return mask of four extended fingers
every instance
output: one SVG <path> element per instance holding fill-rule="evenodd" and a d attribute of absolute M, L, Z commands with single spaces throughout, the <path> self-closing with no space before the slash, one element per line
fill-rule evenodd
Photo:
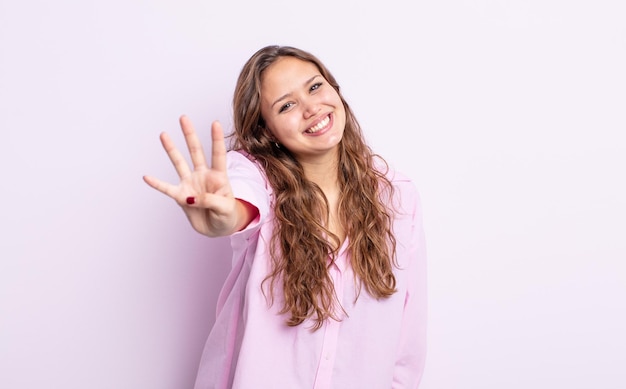
<path fill-rule="evenodd" d="M 207 167 L 206 160 L 202 146 L 196 134 L 194 127 L 189 118 L 183 115 L 180 119 L 181 128 L 190 153 L 194 169 L 201 167 Z M 212 122 L 212 164 L 211 168 L 221 172 L 226 172 L 226 164 L 227 166 L 225 138 L 222 127 L 218 121 Z M 164 132 L 160 134 L 161 143 L 180 178 L 184 178 L 192 173 L 191 169 L 182 153 L 176 147 L 174 143 L 168 134 Z M 176 186 L 150 176 L 143 176 L 144 180 L 149 186 L 170 197 L 175 198 Z"/>

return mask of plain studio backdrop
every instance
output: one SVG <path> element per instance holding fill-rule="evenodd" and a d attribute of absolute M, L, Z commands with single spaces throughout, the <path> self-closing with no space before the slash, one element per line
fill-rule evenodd
<path fill-rule="evenodd" d="M 429 349 L 422 389 L 622 389 L 626 387 L 626 205 L 626 29 L 626 4 L 621 0 L 568 1 L 562 0 L 332 1 L 302 2 L 272 1 L 18 1 L 0 0 L 0 228 L 0 387 L 15 389 L 191 389 L 203 344 L 214 319 L 215 301 L 229 264 L 228 240 L 210 240 L 194 233 L 176 203 L 143 184 L 144 173 L 176 182 L 176 175 L 157 139 L 166 130 L 183 147 L 177 120 L 182 113 L 191 116 L 207 149 L 210 145 L 210 122 L 217 119 L 232 130 L 231 99 L 237 75 L 247 57 L 267 44 L 293 45 L 313 52 L 334 71 L 374 150 L 415 180 L 422 196 L 429 253 Z"/>

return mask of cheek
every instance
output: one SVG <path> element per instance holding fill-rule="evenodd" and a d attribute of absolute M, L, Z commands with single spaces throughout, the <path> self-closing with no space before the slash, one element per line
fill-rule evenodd
<path fill-rule="evenodd" d="M 346 118 L 346 113 L 345 108 L 342 103 L 343 102 L 339 101 L 336 111 L 336 115 L 338 119 L 339 120 L 345 125 L 347 117 Z"/>
<path fill-rule="evenodd" d="M 338 93 L 334 89 L 330 88 L 331 89 L 327 90 L 327 98 L 333 101 L 334 101 L 335 104 L 342 104 L 341 101 L 341 99 Z"/>
<path fill-rule="evenodd" d="M 270 122 L 267 122 L 268 128 L 275 138 L 279 140 L 283 140 L 284 138 L 289 136 L 291 130 L 294 126 L 293 120 L 287 116 L 283 116 L 278 119 L 275 119 Z"/>

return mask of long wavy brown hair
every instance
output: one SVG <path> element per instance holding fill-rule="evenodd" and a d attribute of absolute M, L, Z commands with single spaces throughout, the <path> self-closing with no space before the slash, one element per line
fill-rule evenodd
<path fill-rule="evenodd" d="M 296 48 L 285 46 L 268 46 L 257 51 L 245 64 L 238 78 L 233 101 L 234 131 L 231 135 L 232 149 L 245 151 L 260 163 L 274 192 L 275 229 L 270 245 L 273 269 L 265 280 L 270 282 L 270 303 L 274 302 L 275 284 L 282 282 L 284 305 L 280 313 L 289 313 L 288 325 L 296 326 L 311 318 L 313 330 L 319 329 L 327 318 L 339 319 L 338 310 L 341 310 L 328 269 L 338 252 L 341 240 L 325 227 L 329 217 L 328 201 L 319 187 L 306 178 L 302 167 L 286 148 L 276 146 L 261 114 L 261 78 L 264 71 L 280 57 L 291 56 L 314 64 L 321 74 L 338 93 L 346 111 L 346 127 L 340 143 L 337 174 L 340 187 L 340 194 L 338 217 L 346 232 L 349 244 L 347 248 L 358 287 L 357 299 L 363 287 L 374 298 L 387 298 L 396 291 L 396 280 L 392 270 L 395 265 L 396 242 L 392 229 L 393 208 L 384 204 L 392 204 L 393 187 L 380 168 L 388 166 L 365 142 L 361 128 L 348 104 L 341 94 L 339 86 L 332 74 L 314 55 Z"/>

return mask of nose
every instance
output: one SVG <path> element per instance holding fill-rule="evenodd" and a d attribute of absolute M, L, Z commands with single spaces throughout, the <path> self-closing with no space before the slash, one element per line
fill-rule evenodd
<path fill-rule="evenodd" d="M 307 100 L 303 102 L 303 111 L 304 117 L 308 119 L 309 118 L 313 117 L 319 113 L 321 109 L 321 106 L 313 99 L 307 99 Z"/>

